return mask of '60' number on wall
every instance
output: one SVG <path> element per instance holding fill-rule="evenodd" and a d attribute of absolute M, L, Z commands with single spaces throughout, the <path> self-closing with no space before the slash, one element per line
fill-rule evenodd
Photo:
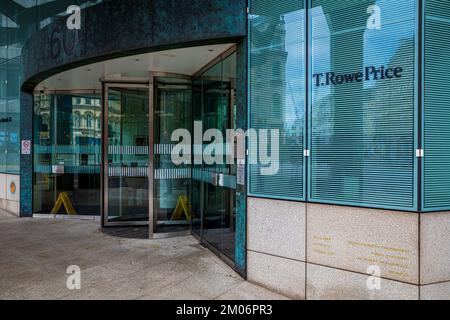
<path fill-rule="evenodd" d="M 78 30 L 69 30 L 65 28 L 60 27 L 56 27 L 51 33 L 49 46 L 50 52 L 50 57 L 53 59 L 60 57 L 62 53 L 65 55 L 72 55 L 76 44 L 78 39 Z"/>
<path fill-rule="evenodd" d="M 57 27 L 52 31 L 50 41 L 50 58 L 55 59 L 59 57 L 63 50 L 65 55 L 70 55 L 72 54 L 77 41 L 78 32 L 76 31 L 81 29 L 81 8 L 75 5 L 72 5 L 67 8 L 67 14 L 70 16 L 67 18 L 66 25 L 67 29 L 65 28 Z"/>

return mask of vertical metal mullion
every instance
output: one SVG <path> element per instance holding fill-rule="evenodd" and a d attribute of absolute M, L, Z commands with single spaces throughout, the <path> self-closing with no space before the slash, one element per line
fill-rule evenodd
<path fill-rule="evenodd" d="M 417 147 L 423 150 L 425 149 L 424 136 L 424 101 L 425 70 L 424 66 L 425 62 L 425 28 L 425 0 L 418 0 L 418 9 L 416 10 L 417 18 L 417 45 L 416 47 L 418 51 L 415 56 L 417 60 L 415 64 L 417 71 L 418 79 L 416 79 L 417 91 L 417 105 L 416 109 L 417 117 L 415 121 L 417 124 L 417 133 L 415 132 L 416 137 L 413 138 L 418 140 Z M 419 283 L 422 283 L 421 278 L 422 262 L 421 241 L 421 213 L 424 209 L 424 195 L 423 188 L 424 184 L 423 180 L 424 168 L 424 156 L 415 159 L 417 168 L 415 174 L 417 177 L 414 183 L 417 189 L 415 193 L 417 197 L 416 204 L 416 209 L 419 213 L 418 218 L 419 233 L 418 231 L 418 279 Z M 419 300 L 421 300 L 422 294 L 422 290 L 419 286 Z"/>
<path fill-rule="evenodd" d="M 128 176 L 128 168 L 125 167 L 124 162 L 124 155 L 127 151 L 123 144 L 124 138 L 123 140 L 124 122 L 124 106 L 126 102 L 123 91 L 120 91 L 120 128 L 119 145 L 120 151 L 118 157 L 120 160 L 120 167 L 119 190 L 119 215 L 123 217 L 124 210 L 123 206 L 124 202 L 123 198 L 124 178 Z M 116 160 L 116 154 L 114 154 L 114 160 Z"/>
<path fill-rule="evenodd" d="M 149 74 L 149 117 L 148 134 L 149 154 L 148 177 L 149 209 L 149 238 L 152 239 L 154 235 L 157 221 L 156 220 L 156 216 L 154 208 L 154 130 L 153 126 L 154 120 L 154 97 L 155 93 L 154 80 L 154 75 L 151 71 Z"/>
<path fill-rule="evenodd" d="M 306 102 L 305 109 L 305 118 L 304 122 L 305 126 L 304 133 L 305 149 L 310 150 L 309 155 L 305 160 L 304 167 L 304 199 L 306 202 L 310 201 L 311 196 L 310 191 L 312 190 L 311 181 L 311 164 L 312 158 L 311 154 L 314 150 L 311 150 L 312 145 L 311 140 L 312 136 L 311 132 L 312 124 L 312 87 L 310 81 L 312 78 L 312 68 L 311 64 L 312 60 L 311 54 L 312 44 L 311 24 L 312 24 L 310 13 L 311 4 L 311 0 L 305 0 L 305 71 L 305 89 L 306 87 L 305 98 Z"/>
<path fill-rule="evenodd" d="M 201 228 L 200 232 L 201 242 L 204 242 L 204 219 L 205 215 L 204 212 L 206 208 L 206 195 L 205 197 L 206 189 L 206 184 L 203 180 L 203 161 L 201 162 L 199 173 L 201 174 L 200 181 L 200 212 Z M 204 79 L 202 74 L 201 77 L 201 107 L 200 120 L 203 124 L 204 116 Z M 201 147 L 197 146 L 197 150 L 203 152 L 203 145 L 199 146 Z M 194 142 L 195 144 L 195 139 Z"/>
<path fill-rule="evenodd" d="M 230 210 L 230 231 L 236 230 L 236 226 L 233 226 L 233 218 L 234 210 L 232 210 L 236 207 L 237 191 L 238 191 L 237 186 L 237 162 L 235 163 L 235 159 L 237 160 L 237 154 L 235 154 L 235 139 L 234 136 L 229 146 L 228 144 L 229 149 L 228 150 L 233 156 L 233 164 L 230 164 L 228 171 L 228 175 L 236 177 L 236 189 L 230 189 L 230 193 L 228 198 L 228 203 Z M 227 89 L 229 96 L 228 103 L 229 125 L 229 129 L 236 130 L 235 123 L 234 114 L 235 116 L 234 110 L 235 102 L 234 98 L 235 94 L 235 83 L 234 79 L 230 79 L 229 84 L 231 85 Z M 230 194 L 234 191 L 235 195 L 233 198 Z M 229 158 L 227 153 L 225 159 Z M 226 147 L 229 142 L 226 142 L 225 147 Z"/>
<path fill-rule="evenodd" d="M 417 115 L 416 119 L 417 127 L 416 137 L 417 141 L 417 149 L 425 150 L 424 137 L 424 45 L 425 47 L 424 40 L 425 40 L 424 27 L 425 0 L 418 0 L 417 21 L 417 47 L 416 61 L 415 65 L 417 69 L 417 78 L 416 82 L 417 88 L 417 92 L 416 96 L 417 102 L 417 110 L 416 108 Z M 416 201 L 417 205 L 416 209 L 420 212 L 423 211 L 423 180 L 424 158 L 422 157 L 416 158 L 416 164 L 417 168 L 416 172 L 417 178 L 415 184 L 417 187 L 417 192 L 415 193 L 417 197 Z"/>
<path fill-rule="evenodd" d="M 103 160 L 102 173 L 103 178 L 102 181 L 102 194 L 103 198 L 102 203 L 103 207 L 102 214 L 103 214 L 102 221 L 102 225 L 105 226 L 108 224 L 108 174 L 109 170 L 108 157 L 109 150 L 108 149 L 108 142 L 109 138 L 108 127 L 108 116 L 109 112 L 108 107 L 108 93 L 109 89 L 108 85 L 103 83 L 102 86 L 103 101 L 102 105 L 103 123 L 102 136 L 103 134 L 102 149 L 102 156 Z"/>
<path fill-rule="evenodd" d="M 58 93 L 54 92 L 53 101 L 53 130 L 54 128 L 53 143 L 54 151 L 52 154 L 52 164 L 57 166 L 56 162 L 58 151 L 57 153 L 58 147 L 58 139 L 57 141 L 58 134 L 57 129 L 58 131 L 57 124 L 57 94 Z M 56 203 L 58 197 L 57 194 L 58 189 L 57 188 L 57 173 L 54 173 L 54 192 L 53 196 L 54 200 L 54 203 Z"/>
<path fill-rule="evenodd" d="M 310 138 L 312 136 L 311 132 L 312 124 L 312 88 L 310 79 L 312 79 L 312 68 L 311 64 L 312 60 L 311 54 L 312 50 L 312 28 L 312 22 L 310 16 L 311 0 L 305 0 L 304 4 L 305 6 L 305 81 L 305 86 L 306 90 L 305 95 L 305 117 L 304 121 L 305 127 L 304 131 L 306 148 L 308 150 L 308 156 L 305 160 L 304 167 L 304 199 L 306 203 L 305 224 L 304 232 L 307 234 L 308 211 L 308 202 L 310 199 L 310 190 L 312 190 L 310 183 L 312 180 L 310 176 L 311 170 L 311 148 L 312 144 Z M 308 240 L 305 236 L 305 261 L 308 261 Z M 305 265 L 305 279 L 308 275 L 308 264 Z M 307 284 L 305 282 L 305 296 L 309 290 Z"/>
<path fill-rule="evenodd" d="M 193 213 L 194 209 L 193 210 L 194 196 L 194 179 L 193 175 L 194 163 L 194 149 L 192 141 L 191 142 L 191 147 L 190 145 L 191 155 L 190 161 L 191 159 L 190 170 L 190 178 L 188 179 L 189 183 L 189 199 L 191 206 L 191 214 L 190 229 L 192 235 L 194 228 L 194 218 L 195 218 Z M 190 111 L 190 116 L 187 118 L 187 122 L 190 123 L 190 127 L 191 137 L 193 132 L 194 114 L 194 80 L 195 79 L 191 78 L 191 88 Z"/>
<path fill-rule="evenodd" d="M 103 178 L 104 180 L 104 174 L 103 170 L 104 166 L 104 159 L 103 161 L 104 153 L 104 147 L 103 147 L 105 139 L 104 138 L 104 127 L 105 129 L 104 122 L 104 83 L 101 83 L 101 87 L 102 85 L 100 96 L 101 94 L 100 119 L 101 124 L 100 133 L 101 138 L 100 153 L 100 159 L 96 159 L 100 161 L 100 218 L 102 228 L 104 225 L 103 221 L 104 213 L 104 183 Z"/>

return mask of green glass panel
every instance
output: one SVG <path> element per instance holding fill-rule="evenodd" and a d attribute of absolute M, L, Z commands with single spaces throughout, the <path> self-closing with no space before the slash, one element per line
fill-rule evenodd
<path fill-rule="evenodd" d="M 279 158 L 277 165 L 279 169 L 276 174 L 266 175 L 260 170 L 266 165 L 260 164 L 250 164 L 249 169 L 250 194 L 260 196 L 304 199 L 303 177 L 304 167 L 303 157 L 305 118 L 305 94 L 306 90 L 305 71 L 305 8 L 304 1 L 293 1 L 253 0 L 251 4 L 251 10 L 249 30 L 250 44 L 250 128 L 257 130 L 274 129 L 279 131 Z M 258 145 L 256 141 L 250 140 L 252 147 Z M 259 146 L 265 141 L 259 140 Z M 270 151 L 272 145 L 267 143 Z"/>
<path fill-rule="evenodd" d="M 424 146 L 425 151 L 424 166 L 424 209 L 428 211 L 437 210 L 450 210 L 450 82 L 450 45 L 449 41 L 450 27 L 450 3 L 446 1 L 427 0 L 425 10 L 426 14 L 425 25 L 425 56 L 424 93 L 424 133 L 425 137 Z"/>
<path fill-rule="evenodd" d="M 20 80 L 21 70 L 20 65 L 21 63 L 20 56 L 0 64 L 0 79 L 1 83 L 0 88 L 0 172 L 7 173 L 18 174 L 20 169 L 19 166 L 20 161 L 19 148 L 20 144 L 19 140 L 20 134 Z"/>
<path fill-rule="evenodd" d="M 415 86 L 415 60 L 416 0 L 376 1 L 377 7 L 373 9 L 374 1 L 358 0 L 353 1 L 313 0 L 311 9 L 312 25 L 312 99 L 310 135 L 311 139 L 310 200 L 319 202 L 411 210 L 415 208 L 415 169 L 414 146 Z M 373 16 L 375 23 L 369 23 L 372 12 L 380 13 Z"/>
<path fill-rule="evenodd" d="M 6 95 L 6 91 L 7 83 L 6 85 L 7 71 L 7 63 L 1 63 L 0 66 L 0 118 L 6 117 L 7 101 Z M 7 128 L 3 123 L 0 127 L 0 173 L 6 173 L 6 140 Z"/>
<path fill-rule="evenodd" d="M 19 174 L 20 170 L 20 92 L 20 88 L 21 82 L 20 78 L 21 74 L 21 59 L 20 57 L 10 60 L 6 63 L 7 67 L 6 101 L 5 112 L 0 121 L 0 126 L 6 129 L 5 140 L 6 167 L 5 170 L 6 173 Z"/>

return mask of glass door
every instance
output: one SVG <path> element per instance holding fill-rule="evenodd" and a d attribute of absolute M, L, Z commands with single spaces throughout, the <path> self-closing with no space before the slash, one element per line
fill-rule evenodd
<path fill-rule="evenodd" d="M 149 225 L 149 195 L 152 191 L 149 187 L 149 167 L 150 161 L 149 142 L 149 89 L 147 85 L 105 84 L 104 125 L 104 155 L 103 226 L 126 225 Z"/>
<path fill-rule="evenodd" d="M 153 213 L 154 237 L 173 236 L 183 233 L 190 234 L 191 222 L 191 206 L 189 199 L 191 168 L 189 164 L 174 164 L 172 160 L 172 152 L 177 142 L 172 141 L 172 134 L 178 129 L 190 131 L 191 125 L 192 97 L 192 83 L 191 78 L 186 76 L 166 73 L 152 73 L 154 88 L 154 126 L 153 130 L 154 138 L 154 181 L 153 185 L 154 191 Z"/>
<path fill-rule="evenodd" d="M 203 164 L 203 170 L 207 177 L 204 188 L 203 239 L 217 249 L 223 255 L 234 262 L 235 236 L 235 222 L 236 212 L 235 207 L 236 173 L 236 164 L 226 163 L 226 158 L 221 159 L 224 163 L 209 165 Z M 209 78 L 207 74 L 203 79 L 204 97 L 204 106 L 203 123 L 205 132 L 210 129 L 218 129 L 226 139 L 226 129 L 234 129 L 234 100 L 232 95 L 231 84 L 229 81 L 218 81 L 213 77 Z M 219 148 L 225 155 L 228 153 L 230 145 L 225 141 Z"/>
<path fill-rule="evenodd" d="M 221 133 L 222 141 L 203 142 L 201 146 L 194 145 L 194 156 L 204 156 L 210 153 L 208 150 L 214 145 L 216 162 L 208 165 L 204 160 L 201 165 L 197 164 L 193 165 L 192 193 L 194 212 L 192 231 L 199 236 L 203 242 L 233 266 L 235 258 L 236 208 L 236 152 L 231 163 L 228 158 L 230 151 L 236 147 L 231 141 L 227 142 L 227 129 L 236 129 L 235 82 L 235 53 L 225 59 L 212 66 L 193 82 L 193 117 L 196 122 L 201 122 L 204 133 L 213 128 Z"/>

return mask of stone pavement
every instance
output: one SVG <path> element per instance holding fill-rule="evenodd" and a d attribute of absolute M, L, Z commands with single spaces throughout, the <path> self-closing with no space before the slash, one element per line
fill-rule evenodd
<path fill-rule="evenodd" d="M 193 236 L 184 237 L 158 240 L 131 239 L 108 236 L 100 231 L 98 222 L 78 220 L 20 219 L 0 211 L 0 299 L 169 299 L 184 300 L 207 299 L 267 300 L 287 298 L 247 282 L 207 249 L 203 248 Z M 81 290 L 72 291 L 67 289 L 66 282 L 69 275 L 65 272 L 70 265 L 80 266 L 81 272 Z"/>

